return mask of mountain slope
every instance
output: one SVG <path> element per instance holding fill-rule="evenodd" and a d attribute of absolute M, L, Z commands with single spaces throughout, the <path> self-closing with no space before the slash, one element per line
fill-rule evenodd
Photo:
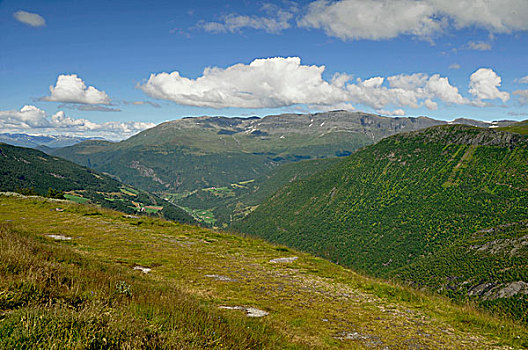
<path fill-rule="evenodd" d="M 0 144 L 0 191 L 32 190 L 41 195 L 45 195 L 49 189 L 66 192 L 66 198 L 76 201 L 83 202 L 88 201 L 134 214 L 139 210 L 149 212 L 158 212 L 168 219 L 189 223 L 195 222 L 192 218 L 181 209 L 155 196 L 123 184 L 107 175 L 99 173 L 66 160 L 51 156 L 37 150 L 13 146 L 5 144 Z"/>
<path fill-rule="evenodd" d="M 425 117 L 411 118 L 392 118 L 357 112 L 335 111 L 315 114 L 289 114 L 244 118 L 207 117 L 185 118 L 161 124 L 121 142 L 88 141 L 51 152 L 56 155 L 103 172 L 109 173 L 126 183 L 160 195 L 164 198 L 177 199 L 212 188 L 230 188 L 234 184 L 260 179 L 270 175 L 277 166 L 301 160 L 340 157 L 349 155 L 358 149 L 390 135 L 448 123 Z M 222 202 L 222 198 L 212 198 L 215 204 L 211 205 L 199 200 L 186 201 L 189 211 L 203 214 L 204 220 L 211 223 L 216 221 L 226 223 L 226 218 L 239 215 L 232 210 L 228 213 L 223 209 L 231 204 L 232 200 L 224 197 L 228 202 Z M 499 126 L 507 125 L 509 121 L 486 123 L 461 118 L 455 122 Z M 241 197 L 239 201 L 246 207 L 245 202 Z M 235 191 L 236 198 L 239 191 Z"/>
<path fill-rule="evenodd" d="M 263 237 L 271 241 L 293 246 L 372 274 L 386 276 L 421 259 L 426 265 L 429 257 L 456 240 L 465 239 L 476 232 L 501 225 L 519 222 L 528 219 L 528 140 L 518 135 L 459 125 L 448 125 L 389 137 L 356 153 L 329 169 L 304 180 L 294 182 L 284 187 L 261 205 L 244 220 L 234 225 L 236 229 Z M 526 265 L 528 255 L 523 255 L 522 260 Z M 528 277 L 523 274 L 520 278 L 527 282 Z M 502 267 L 496 265 L 495 272 Z"/>
<path fill-rule="evenodd" d="M 210 220 L 214 227 L 221 227 L 226 228 L 233 221 L 242 219 L 257 206 L 281 187 L 294 180 L 306 178 L 320 171 L 327 169 L 332 165 L 340 161 L 343 158 L 330 158 L 326 159 L 321 159 L 307 160 L 285 164 L 277 167 L 264 175 L 248 181 L 243 181 L 223 187 L 212 187 L 188 192 L 181 195 L 168 196 L 171 201 L 186 208 L 206 208 L 204 212 L 205 216 L 204 220 L 207 222 L 207 217 L 214 216 L 214 219 Z"/>
<path fill-rule="evenodd" d="M 458 307 L 439 297 L 430 297 L 414 291 L 367 278 L 321 259 L 255 239 L 226 234 L 151 218 L 125 218 L 121 213 L 64 201 L 60 203 L 64 211 L 56 212 L 57 200 L 0 195 L 0 271 L 0 348 L 20 347 L 38 340 L 43 347 L 72 348 L 181 348 L 346 349 L 421 349 L 516 349 L 527 345 L 528 333 L 526 328 L 509 321 L 480 313 L 468 307 Z"/>

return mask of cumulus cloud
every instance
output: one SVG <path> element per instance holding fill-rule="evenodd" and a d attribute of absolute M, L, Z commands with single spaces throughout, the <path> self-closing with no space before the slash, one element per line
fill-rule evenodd
<path fill-rule="evenodd" d="M 461 65 L 456 63 L 452 64 L 447 68 L 452 69 L 460 69 L 461 67 Z"/>
<path fill-rule="evenodd" d="M 513 92 L 513 96 L 514 95 L 518 96 L 519 102 L 523 105 L 527 105 L 528 103 L 528 89 L 526 90 L 517 90 Z"/>
<path fill-rule="evenodd" d="M 20 22 L 30 26 L 37 27 L 42 27 L 46 25 L 46 21 L 43 17 L 36 13 L 26 12 L 28 11 L 19 10 L 13 14 L 13 17 Z"/>
<path fill-rule="evenodd" d="M 524 0 L 505 0 L 501 1 L 487 0 L 375 0 L 341 0 L 337 1 L 317 0 L 308 5 L 305 15 L 298 20 L 298 25 L 302 27 L 320 29 L 324 30 L 328 35 L 347 40 L 366 39 L 377 40 L 394 38 L 401 35 L 410 35 L 422 38 L 429 38 L 452 27 L 459 29 L 472 26 L 485 29 L 492 33 L 510 33 L 515 31 L 528 29 L 528 3 Z M 484 48 L 485 44 L 474 43 L 477 47 Z"/>
<path fill-rule="evenodd" d="M 323 80 L 322 74 L 326 67 L 302 65 L 299 57 L 256 59 L 248 65 L 236 64 L 225 69 L 219 68 L 206 68 L 201 76 L 196 79 L 191 79 L 181 76 L 179 72 L 152 74 L 146 83 L 140 86 L 143 91 L 153 98 L 169 100 L 184 105 L 218 108 L 230 107 L 251 108 L 271 108 L 288 106 L 296 104 L 310 104 L 333 105 L 347 100 L 345 91 L 336 85 Z"/>
<path fill-rule="evenodd" d="M 469 41 L 466 46 L 467 49 L 481 51 L 487 51 L 491 50 L 491 44 L 481 41 Z"/>
<path fill-rule="evenodd" d="M 386 77 L 377 76 L 366 79 L 356 78 L 346 73 L 336 73 L 329 81 L 322 78 L 326 66 L 304 65 L 298 57 L 257 59 L 248 64 L 238 64 L 225 68 L 210 67 L 205 69 L 200 77 L 193 79 L 181 76 L 179 72 L 151 74 L 148 80 L 139 87 L 148 95 L 153 98 L 171 101 L 183 105 L 217 108 L 276 108 L 303 105 L 325 110 L 342 105 L 344 110 L 353 108 L 352 104 L 361 104 L 377 110 L 398 109 L 405 107 L 418 108 L 423 106 L 432 110 L 438 109 L 439 103 L 454 105 L 465 104 L 484 107 L 489 104 L 481 100 L 500 98 L 505 103 L 509 98 L 509 93 L 499 90 L 501 79 L 494 71 L 488 68 L 481 69 L 472 75 L 470 81 L 470 93 L 476 98 L 472 100 L 462 95 L 457 87 L 451 84 L 448 78 L 437 74 L 429 75 L 424 73 L 402 74 Z"/>
<path fill-rule="evenodd" d="M 92 86 L 87 86 L 82 79 L 75 74 L 69 75 L 59 75 L 55 86 L 50 86 L 50 96 L 43 97 L 41 100 L 48 101 L 68 103 L 91 104 L 100 104 L 107 105 L 111 103 L 109 96 L 103 91 L 101 91 Z"/>
<path fill-rule="evenodd" d="M 487 99 L 491 100 L 496 99 L 501 99 L 504 103 L 508 101 L 510 97 L 509 93 L 498 89 L 501 85 L 501 77 L 496 74 L 491 68 L 480 68 L 470 76 L 469 91 L 471 94 L 477 98 L 476 105 L 484 103 L 480 100 Z"/>
<path fill-rule="evenodd" d="M 96 123 L 86 119 L 69 117 L 63 111 L 59 111 L 53 115 L 49 116 L 42 110 L 35 106 L 27 105 L 18 110 L 12 110 L 0 111 L 0 129 L 6 132 L 36 132 L 50 134 L 61 134 L 85 136 L 99 136 L 111 139 L 122 139 L 148 128 L 155 126 L 153 123 L 137 122 L 133 121 L 127 122 L 121 122 L 113 121 L 102 123 Z"/>

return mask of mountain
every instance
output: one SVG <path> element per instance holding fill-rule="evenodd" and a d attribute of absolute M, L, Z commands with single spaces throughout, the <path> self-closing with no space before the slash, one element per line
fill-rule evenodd
<path fill-rule="evenodd" d="M 51 194 L 60 196 L 60 192 L 65 192 L 64 196 L 68 199 L 79 202 L 89 202 L 106 207 L 113 208 L 129 213 L 149 213 L 161 215 L 165 218 L 182 222 L 191 223 L 195 220 L 181 209 L 168 202 L 146 192 L 121 183 L 108 175 L 99 173 L 66 160 L 51 156 L 37 150 L 4 144 L 0 144 L 0 191 L 19 191 L 43 195 Z"/>
<path fill-rule="evenodd" d="M 470 306 L 458 306 L 441 297 L 426 295 L 417 291 L 363 276 L 314 256 L 252 238 L 223 233 L 153 218 L 126 218 L 119 212 L 57 200 L 0 194 L 0 349 L 50 348 L 59 349 L 420 349 L 518 349 L 528 347 L 528 328 L 517 323 L 477 311 Z M 59 204 L 64 211 L 54 210 Z"/>
<path fill-rule="evenodd" d="M 100 139 L 98 138 L 93 138 L 58 135 L 36 135 L 20 134 L 0 133 L 0 143 L 4 143 L 16 146 L 32 148 L 49 151 L 52 148 L 58 148 L 70 146 L 85 141 L 95 139 Z"/>
<path fill-rule="evenodd" d="M 185 118 L 160 124 L 121 142 L 88 141 L 53 151 L 53 154 L 112 175 L 124 182 L 175 201 L 179 205 L 201 205 L 188 208 L 190 212 L 206 214 L 201 216 L 225 222 L 226 213 L 219 212 L 217 208 L 224 208 L 229 203 L 220 203 L 217 197 L 214 206 L 200 201 L 187 201 L 183 203 L 179 199 L 212 187 L 235 189 L 237 184 L 250 182 L 266 176 L 280 165 L 301 160 L 331 158 L 347 156 L 360 148 L 373 143 L 387 136 L 402 132 L 415 130 L 448 123 L 425 117 L 411 118 L 392 118 L 358 112 L 335 111 L 315 114 L 291 114 L 273 115 L 262 118 L 255 117 L 243 118 L 209 117 Z M 466 123 L 478 123 L 470 120 L 459 120 Z"/>
<path fill-rule="evenodd" d="M 522 282 L 511 296 L 528 294 L 528 289 L 523 287 L 528 281 L 528 258 L 523 231 L 516 230 L 503 239 L 514 240 L 512 248 L 519 246 L 514 255 L 490 255 L 482 260 L 483 250 L 467 248 L 478 244 L 485 245 L 497 237 L 482 235 L 483 230 L 494 230 L 503 225 L 522 227 L 522 222 L 528 219 L 528 139 L 517 134 L 460 125 L 446 125 L 392 136 L 359 151 L 328 169 L 305 179 L 288 184 L 259 206 L 244 220 L 233 225 L 238 230 L 317 254 L 343 265 L 375 275 L 387 277 L 395 276 L 418 285 L 435 285 L 433 289 L 456 285 L 457 292 L 470 299 L 478 294 L 470 292 L 484 283 L 491 283 L 489 287 L 499 287 L 496 291 L 513 283 Z M 454 254 L 445 249 L 455 249 L 458 258 L 467 259 L 463 266 L 445 257 Z M 433 261 L 442 261 L 449 269 L 436 269 Z M 527 310 L 528 302 L 524 298 L 519 310 Z M 420 270 L 419 276 L 410 271 L 415 268 Z M 431 283 L 423 283 L 431 276 L 435 276 Z M 501 301 L 496 299 L 488 302 L 497 304 Z M 486 273 L 472 270 L 491 270 Z M 509 272 L 501 271 L 516 266 Z M 471 263 L 478 260 L 486 263 Z"/>

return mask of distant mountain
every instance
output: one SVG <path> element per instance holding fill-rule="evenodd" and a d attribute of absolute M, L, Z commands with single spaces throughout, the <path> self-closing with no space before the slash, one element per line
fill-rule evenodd
<path fill-rule="evenodd" d="M 305 179 L 289 183 L 265 201 L 242 221 L 234 224 L 238 230 L 263 237 L 271 241 L 303 249 L 348 266 L 379 276 L 395 276 L 417 285 L 428 286 L 454 297 L 466 299 L 476 298 L 488 306 L 501 308 L 505 305 L 516 305 L 513 309 L 519 318 L 527 308 L 528 281 L 528 238 L 523 222 L 528 219 L 528 138 L 515 134 L 461 125 L 443 125 L 419 131 L 395 135 L 363 149 L 323 171 Z M 478 299 L 489 291 L 498 298 Z M 501 296 L 518 298 L 501 302 Z M 502 227 L 511 227 L 511 231 L 497 230 Z M 501 231 L 501 235 L 488 234 Z"/>
<path fill-rule="evenodd" d="M 187 200 L 184 204 L 180 199 L 202 190 L 214 187 L 235 189 L 237 184 L 265 177 L 280 165 L 301 160 L 331 158 L 348 156 L 358 149 L 393 134 L 421 129 L 448 123 L 425 117 L 412 118 L 408 117 L 395 118 L 357 112 L 334 111 L 314 114 L 291 114 L 273 115 L 262 118 L 255 117 L 243 118 L 209 117 L 185 118 L 164 123 L 117 143 L 98 141 L 89 141 L 52 151 L 53 154 L 112 175 L 124 182 L 171 199 L 180 205 L 201 205 L 189 207 L 189 211 L 201 211 L 207 217 L 222 215 L 218 211 L 227 205 L 216 200 L 213 206 L 203 201 Z M 470 120 L 459 120 L 465 123 L 478 123 Z M 243 200 L 241 205 L 249 209 Z"/>
<path fill-rule="evenodd" d="M 100 138 L 76 137 L 72 136 L 63 136 L 43 135 L 37 136 L 25 134 L 20 134 L 0 133 L 0 142 L 16 146 L 39 149 L 46 152 L 53 148 L 67 147 L 84 141 L 96 139 L 102 139 Z"/>
<path fill-rule="evenodd" d="M 191 223 L 196 221 L 181 209 L 168 202 L 146 192 L 121 183 L 109 176 L 78 165 L 69 161 L 48 155 L 40 151 L 28 148 L 24 148 L 0 143 L 0 191 L 16 191 L 35 192 L 41 195 L 46 195 L 50 188 L 54 191 L 63 191 L 66 198 L 80 203 L 89 202 L 128 213 L 149 213 L 180 222 Z"/>

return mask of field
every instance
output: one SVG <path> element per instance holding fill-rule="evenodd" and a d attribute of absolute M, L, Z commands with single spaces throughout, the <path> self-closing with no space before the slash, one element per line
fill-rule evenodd
<path fill-rule="evenodd" d="M 468 306 L 457 306 L 440 297 L 430 296 L 405 288 L 364 277 L 344 268 L 313 256 L 259 240 L 151 218 L 128 218 L 121 213 L 66 201 L 8 195 L 0 195 L 0 347 L 26 346 L 39 340 L 44 348 L 100 347 L 111 348 L 263 348 L 380 348 L 507 349 L 528 346 L 528 331 L 520 325 L 481 313 Z M 264 311 L 263 317 L 250 318 L 245 315 Z M 134 268 L 151 268 L 148 274 Z"/>

